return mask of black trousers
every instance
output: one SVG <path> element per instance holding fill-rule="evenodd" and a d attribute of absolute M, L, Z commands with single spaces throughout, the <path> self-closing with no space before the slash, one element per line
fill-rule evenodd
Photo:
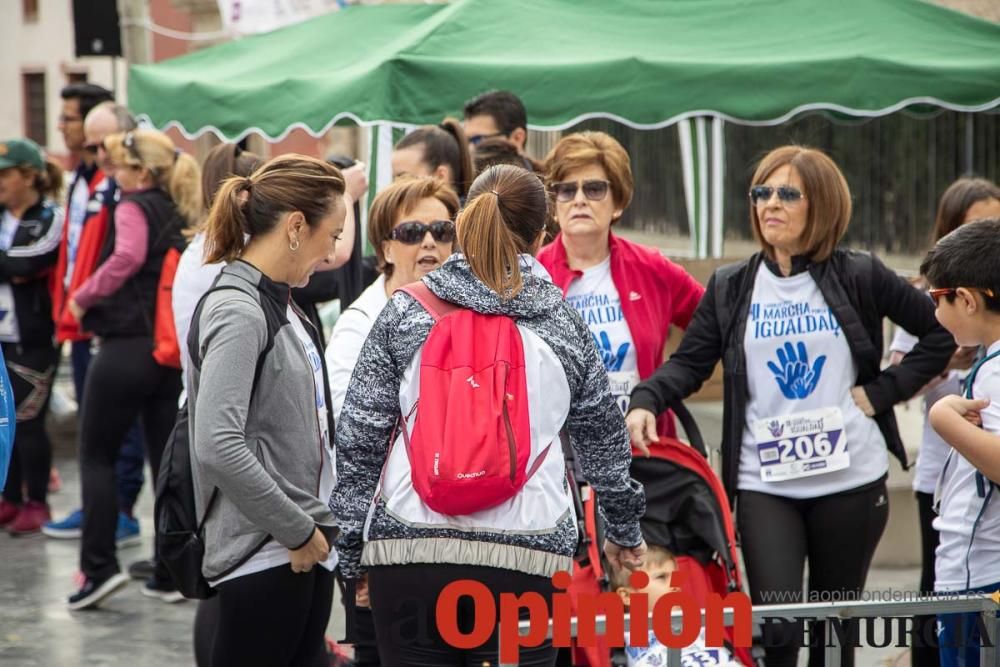
<path fill-rule="evenodd" d="M 923 595 L 933 594 L 935 577 L 935 555 L 939 540 L 939 533 L 931 526 L 936 514 L 933 509 L 933 494 L 916 492 L 921 541 L 921 565 L 920 590 Z M 940 667 L 940 651 L 932 646 L 916 646 L 911 649 L 911 662 L 914 667 Z M 921 628 L 928 625 L 932 628 L 936 627 L 937 615 L 915 616 L 915 623 Z M 928 629 L 923 636 L 935 636 L 934 630 Z"/>
<path fill-rule="evenodd" d="M 860 594 L 863 589 L 873 554 L 886 525 L 888 514 L 888 497 L 884 479 L 856 489 L 818 498 L 796 500 L 752 491 L 741 491 L 738 496 L 737 519 L 752 604 L 788 604 L 802 601 L 804 565 L 808 559 L 809 570 L 808 590 L 812 599 L 822 601 Z M 772 636 L 764 636 L 766 667 L 796 667 L 799 646 L 795 643 L 773 646 L 781 641 Z M 821 667 L 824 663 L 824 642 L 810 648 L 809 667 Z M 844 649 L 842 665 L 853 666 L 853 650 Z"/>
<path fill-rule="evenodd" d="M 493 632 L 485 644 L 473 649 L 461 649 L 450 646 L 439 633 L 435 617 L 436 603 L 441 592 L 450 582 L 465 579 L 481 582 L 492 592 L 498 615 L 500 593 L 522 594 L 529 591 L 541 594 L 546 600 L 549 609 L 554 589 L 550 579 L 499 568 L 443 564 L 413 564 L 409 565 L 371 567 L 368 572 L 369 592 L 382 667 L 480 667 L 498 664 L 498 633 L 494 622 Z M 548 640 L 538 647 L 520 649 L 520 663 L 522 667 L 555 666 L 557 651 Z M 475 606 L 469 596 L 459 599 L 456 622 L 462 632 L 471 632 L 475 624 Z"/>
<path fill-rule="evenodd" d="M 317 565 L 308 573 L 294 573 L 288 563 L 262 572 L 237 578 L 219 585 L 216 605 L 218 618 L 212 653 L 211 667 L 244 667 L 257 665 L 271 667 L 325 667 L 329 664 L 324 635 L 329 620 L 333 598 L 334 574 Z M 205 612 L 213 613 L 210 605 Z"/>
<path fill-rule="evenodd" d="M 45 421 L 51 397 L 51 390 L 58 363 L 58 351 L 52 344 L 28 346 L 12 343 L 4 343 L 2 349 L 16 404 L 16 425 L 15 438 L 6 485 L 3 492 L 3 498 L 18 505 L 25 501 L 23 487 L 27 487 L 27 499 L 43 503 L 47 502 L 47 491 L 52 458 L 52 445 L 45 428 Z"/>
<path fill-rule="evenodd" d="M 181 388 L 180 371 L 159 365 L 152 357 L 152 339 L 148 337 L 104 339 L 88 370 L 81 417 L 80 448 L 83 501 L 83 530 L 80 561 L 81 570 L 87 578 L 102 579 L 121 571 L 116 556 L 115 535 L 119 510 L 115 466 L 124 437 L 138 416 L 143 426 L 150 465 L 155 480 L 164 447 L 176 417 L 177 403 Z M 166 579 L 166 573 L 158 571 L 156 576 Z"/>

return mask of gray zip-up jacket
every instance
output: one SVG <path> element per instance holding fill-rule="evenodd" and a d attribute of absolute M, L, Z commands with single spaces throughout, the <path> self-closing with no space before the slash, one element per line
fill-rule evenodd
<path fill-rule="evenodd" d="M 289 287 L 270 280 L 252 265 L 239 260 L 224 268 L 216 285 L 237 288 L 220 290 L 206 296 L 198 322 L 193 321 L 189 341 L 197 341 L 198 362 L 188 368 L 190 435 L 192 446 L 192 467 L 198 515 L 202 515 L 214 488 L 221 490 L 206 520 L 203 574 L 211 583 L 243 564 L 272 538 L 288 549 L 298 549 L 309 540 L 315 527 L 331 528 L 336 524 L 325 499 L 318 498 L 324 452 L 317 414 L 312 366 L 288 321 Z M 320 350 L 318 334 L 305 318 L 300 318 Z M 263 355 L 255 392 L 252 387 L 258 360 Z"/>

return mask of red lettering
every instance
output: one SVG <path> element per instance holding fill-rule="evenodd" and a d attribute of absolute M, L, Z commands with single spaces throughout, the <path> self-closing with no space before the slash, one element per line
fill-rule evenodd
<path fill-rule="evenodd" d="M 667 647 L 674 648 L 683 648 L 692 644 L 698 637 L 700 633 L 701 612 L 697 604 L 686 594 L 679 592 L 671 592 L 665 594 L 655 603 L 653 611 L 653 629 L 658 640 Z M 674 635 L 671 616 L 674 607 L 680 608 L 682 616 L 680 633 Z"/>
<path fill-rule="evenodd" d="M 499 629 L 500 653 L 500 663 L 517 663 L 520 646 L 532 647 L 540 645 L 546 638 L 548 626 L 548 611 L 545 598 L 537 592 L 527 592 L 519 596 L 511 593 L 501 593 L 500 598 L 500 625 Z M 529 629 L 527 635 L 520 635 L 519 630 L 520 612 L 522 608 L 528 611 Z"/>
<path fill-rule="evenodd" d="M 455 648 L 466 649 L 477 648 L 488 641 L 496 625 L 496 605 L 491 591 L 481 582 L 470 580 L 459 580 L 450 583 L 443 589 L 437 600 L 435 614 L 437 628 L 442 638 L 449 645 Z M 469 634 L 461 633 L 457 621 L 457 603 L 464 595 L 472 598 L 474 605 L 474 628 Z"/>
<path fill-rule="evenodd" d="M 734 646 L 743 648 L 752 646 L 752 606 L 749 596 L 740 590 L 727 594 L 724 598 L 715 592 L 708 596 L 705 618 L 706 640 L 706 645 L 712 647 L 723 646 L 725 637 L 724 610 L 730 607 L 733 611 L 733 633 L 732 642 Z"/>
<path fill-rule="evenodd" d="M 553 596 L 552 607 L 552 636 L 553 646 L 561 648 L 571 647 L 572 643 L 571 632 L 572 600 L 571 595 L 565 592 L 571 585 L 573 579 L 567 571 L 558 571 L 552 577 L 552 582 L 557 591 Z"/>
<path fill-rule="evenodd" d="M 629 595 L 629 611 L 630 615 L 629 642 L 631 647 L 648 647 L 649 629 L 649 620 L 648 597 L 646 593 L 635 592 Z M 633 590 L 639 591 L 645 588 L 649 583 L 649 576 L 645 572 L 637 570 L 630 575 L 629 583 Z"/>
<path fill-rule="evenodd" d="M 598 612 L 603 611 L 606 625 L 604 634 L 610 647 L 621 647 L 625 646 L 624 627 L 624 604 L 622 600 L 616 593 L 605 592 L 597 595 L 582 594 L 577 597 L 578 603 L 578 645 L 585 647 L 595 647 L 597 643 L 596 623 Z"/>

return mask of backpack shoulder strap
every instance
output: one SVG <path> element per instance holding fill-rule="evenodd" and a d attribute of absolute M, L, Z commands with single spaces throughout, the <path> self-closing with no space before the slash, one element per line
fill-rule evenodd
<path fill-rule="evenodd" d="M 446 301 L 435 295 L 423 281 L 418 282 L 399 288 L 396 292 L 404 292 L 416 300 L 434 319 L 435 323 L 446 316 L 455 311 L 461 309 L 461 307 L 453 303 Z"/>

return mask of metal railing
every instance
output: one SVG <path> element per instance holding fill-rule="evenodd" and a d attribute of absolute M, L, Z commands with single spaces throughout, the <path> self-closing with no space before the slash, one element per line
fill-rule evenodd
<path fill-rule="evenodd" d="M 825 662 L 828 667 L 839 667 L 842 663 L 843 647 L 839 645 L 839 633 L 831 631 L 831 619 L 854 619 L 917 616 L 975 612 L 981 614 L 986 636 L 982 638 L 980 653 L 980 667 L 1000 667 L 1000 653 L 996 646 L 1000 633 L 1000 605 L 993 597 L 986 595 L 971 595 L 957 598 L 924 597 L 913 600 L 883 602 L 879 601 L 837 602 L 816 604 L 759 605 L 752 608 L 752 623 L 758 627 L 767 619 L 785 619 L 791 621 L 811 621 L 823 622 L 825 627 Z M 681 667 L 681 648 L 668 648 L 668 667 Z M 683 625 L 682 611 L 675 608 L 671 617 L 673 629 L 678 631 Z M 607 620 L 602 614 L 595 618 L 596 635 L 604 634 Z M 733 609 L 724 609 L 723 620 L 728 627 L 733 621 Z M 530 621 L 519 622 L 519 632 L 521 636 L 527 635 L 530 628 Z M 578 622 L 574 617 L 571 621 L 570 637 L 577 638 Z M 626 612 L 624 619 L 625 636 L 629 636 L 630 618 Z M 547 637 L 552 638 L 552 620 L 548 624 Z M 513 667 L 516 663 L 500 663 L 498 667 Z M 704 611 L 701 618 L 704 624 Z"/>

